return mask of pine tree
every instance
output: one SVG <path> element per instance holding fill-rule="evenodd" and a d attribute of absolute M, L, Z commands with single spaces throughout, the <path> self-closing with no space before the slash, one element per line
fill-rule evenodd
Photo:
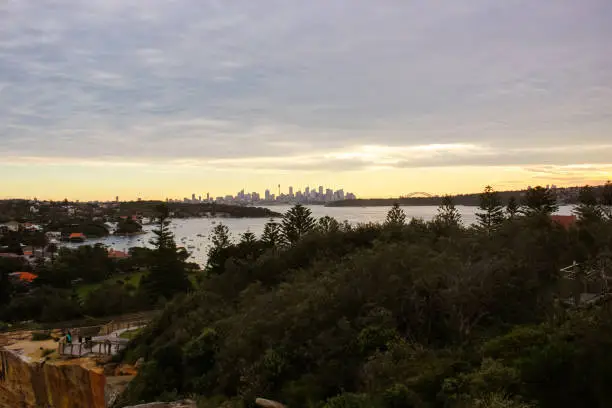
<path fill-rule="evenodd" d="M 528 189 L 525 194 L 522 204 L 521 212 L 527 215 L 550 215 L 558 210 L 558 206 L 552 190 L 538 186 L 537 187 Z"/>
<path fill-rule="evenodd" d="M 399 203 L 395 202 L 389 211 L 386 217 L 385 224 L 391 226 L 401 226 L 405 224 L 406 220 L 406 215 L 400 207 Z"/>
<path fill-rule="evenodd" d="M 225 263 L 229 255 L 228 250 L 232 245 L 232 243 L 229 232 L 229 228 L 225 225 L 219 222 L 211 232 L 209 238 L 211 244 L 208 250 L 208 259 L 206 267 L 206 271 L 210 274 L 219 274 L 223 272 L 225 265 Z"/>
<path fill-rule="evenodd" d="M 279 247 L 282 242 L 282 235 L 281 228 L 280 224 L 276 222 L 271 218 L 268 223 L 265 224 L 264 229 L 261 240 L 267 247 Z"/>
<path fill-rule="evenodd" d="M 502 224 L 505 218 L 502 203 L 498 193 L 494 191 L 491 186 L 486 186 L 483 193 L 480 196 L 480 202 L 479 209 L 482 211 L 475 213 L 478 220 L 479 227 L 488 233 L 492 231 Z"/>
<path fill-rule="evenodd" d="M 243 244 L 247 245 L 251 245 L 257 242 L 257 240 L 256 236 L 252 232 L 247 230 L 247 231 L 242 234 L 240 238 L 240 243 Z"/>
<path fill-rule="evenodd" d="M 341 225 L 335 218 L 328 216 L 324 216 L 318 220 L 317 225 L 317 230 L 322 233 L 326 234 L 327 233 L 335 232 L 340 231 Z"/>
<path fill-rule="evenodd" d="M 587 185 L 580 189 L 578 198 L 579 204 L 574 208 L 573 212 L 581 223 L 597 222 L 602 220 L 604 213 L 597 201 L 597 197 L 593 188 Z"/>
<path fill-rule="evenodd" d="M 185 291 L 189 289 L 191 285 L 187 277 L 187 273 L 183 255 L 177 247 L 172 233 L 169 228 L 170 223 L 168 208 L 164 203 L 156 208 L 158 215 L 158 219 L 157 228 L 153 230 L 154 236 L 150 242 L 155 248 L 152 254 L 151 265 L 150 271 L 142 285 L 152 301 L 155 301 L 161 297 L 169 300 L 175 293 Z"/>
<path fill-rule="evenodd" d="M 292 208 L 283 216 L 282 225 L 282 232 L 284 240 L 291 245 L 296 243 L 305 235 L 312 231 L 315 227 L 315 220 L 311 215 L 311 211 L 299 203 Z"/>
<path fill-rule="evenodd" d="M 438 209 L 438 214 L 434 217 L 434 221 L 438 224 L 443 227 L 447 227 L 458 226 L 461 224 L 461 216 L 458 210 L 456 208 L 452 196 L 446 195 L 442 198 L 442 202 Z"/>
<path fill-rule="evenodd" d="M 514 219 L 519 212 L 520 208 L 518 203 L 515 197 L 511 196 L 508 201 L 506 208 L 506 211 L 508 215 L 509 219 Z"/>

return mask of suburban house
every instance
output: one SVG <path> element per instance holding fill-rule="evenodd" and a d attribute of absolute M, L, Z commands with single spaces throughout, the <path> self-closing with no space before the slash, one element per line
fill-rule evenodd
<path fill-rule="evenodd" d="M 0 224 L 0 226 L 2 226 L 8 231 L 15 232 L 19 231 L 20 225 L 20 223 L 16 221 L 10 221 L 3 224 Z"/>
<path fill-rule="evenodd" d="M 38 278 L 38 275 L 34 274 L 30 272 L 13 272 L 15 273 L 10 273 L 8 274 L 9 278 L 14 283 L 29 284 L 33 282 L 34 280 Z"/>
<path fill-rule="evenodd" d="M 552 215 L 551 218 L 552 221 L 562 226 L 566 229 L 568 229 L 575 224 L 577 220 L 576 216 L 572 215 Z"/>
<path fill-rule="evenodd" d="M 129 253 L 123 251 L 113 250 L 115 249 L 110 249 L 108 252 L 108 256 L 109 258 L 118 260 L 122 259 L 126 259 L 130 257 Z"/>
<path fill-rule="evenodd" d="M 68 238 L 70 242 L 83 242 L 86 240 L 86 236 L 82 233 L 76 232 L 78 233 L 71 233 Z"/>

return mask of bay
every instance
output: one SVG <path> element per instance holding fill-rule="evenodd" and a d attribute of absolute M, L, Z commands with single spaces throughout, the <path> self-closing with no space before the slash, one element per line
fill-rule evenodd
<path fill-rule="evenodd" d="M 190 261 L 204 266 L 207 258 L 206 254 L 210 243 L 209 236 L 215 226 L 219 223 L 227 225 L 234 240 L 238 240 L 241 234 L 248 231 L 260 236 L 268 219 L 264 218 L 192 218 L 188 219 L 173 219 L 170 226 L 178 246 L 185 247 L 191 254 Z M 340 221 L 347 221 L 352 224 L 372 222 L 378 223 L 384 221 L 390 207 L 328 207 L 315 205 L 308 207 L 315 218 L 330 216 Z M 156 227 L 153 225 L 144 225 L 144 234 L 130 237 L 110 236 L 99 239 L 89 239 L 83 243 L 61 243 L 66 247 L 76 247 L 82 245 L 94 245 L 99 243 L 116 250 L 126 251 L 132 247 L 151 247 L 149 242 L 153 235 L 151 231 Z M 431 220 L 437 213 L 437 206 L 404 206 L 402 208 L 408 218 L 420 218 L 424 220 Z M 477 207 L 456 206 L 462 217 L 463 225 L 472 225 L 476 220 Z M 283 214 L 290 209 L 289 205 L 283 205 L 266 207 Z M 561 206 L 558 212 L 561 216 L 571 214 L 572 206 Z"/>

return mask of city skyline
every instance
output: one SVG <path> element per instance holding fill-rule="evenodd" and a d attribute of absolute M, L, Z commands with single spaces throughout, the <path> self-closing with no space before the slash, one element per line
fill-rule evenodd
<path fill-rule="evenodd" d="M 596 184 L 612 178 L 612 116 L 612 54 L 610 50 L 612 3 L 600 0 L 540 2 L 493 2 L 469 0 L 443 7 L 429 2 L 314 1 L 295 3 L 270 0 L 225 2 L 187 0 L 180 2 L 153 0 L 146 2 L 20 0 L 0 4 L 0 172 L 3 197 L 36 196 L 60 199 L 67 196 L 82 199 L 181 197 L 194 186 L 204 186 L 220 195 L 233 194 L 246 186 L 257 192 L 279 183 L 284 186 L 319 184 L 342 186 L 362 197 L 390 197 L 422 190 L 433 194 L 474 192 L 489 184 L 501 190 L 541 184 Z"/>

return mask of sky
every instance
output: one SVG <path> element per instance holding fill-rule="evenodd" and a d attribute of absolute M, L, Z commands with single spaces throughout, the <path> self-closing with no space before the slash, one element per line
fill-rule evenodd
<path fill-rule="evenodd" d="M 209 192 L 215 196 L 245 191 L 322 185 L 352 191 L 360 197 L 392 197 L 419 191 L 435 194 L 480 191 L 488 183 L 501 190 L 537 185 L 601 184 L 612 177 L 612 6 L 611 0 L 464 0 L 456 3 L 421 0 L 231 0 L 5 0 L 0 3 L 0 198 L 21 197 L 88 199 L 179 198 Z"/>

